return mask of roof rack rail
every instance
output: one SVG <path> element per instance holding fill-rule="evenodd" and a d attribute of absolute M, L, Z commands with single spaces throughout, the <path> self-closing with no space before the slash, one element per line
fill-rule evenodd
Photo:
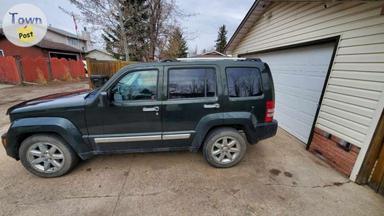
<path fill-rule="evenodd" d="M 229 57 L 200 57 L 196 58 L 177 58 L 178 61 L 193 61 L 208 60 L 206 61 L 217 60 L 245 60 L 246 58 Z"/>
<path fill-rule="evenodd" d="M 208 61 L 221 60 L 225 60 L 242 61 L 262 61 L 258 58 L 253 58 L 235 57 L 204 57 L 206 58 L 203 57 L 199 58 L 177 58 L 177 61 Z"/>
<path fill-rule="evenodd" d="M 261 61 L 261 59 L 259 58 L 246 58 L 245 61 Z"/>
<path fill-rule="evenodd" d="M 180 60 L 176 59 L 165 59 L 163 60 L 159 61 L 161 62 L 177 62 Z"/>

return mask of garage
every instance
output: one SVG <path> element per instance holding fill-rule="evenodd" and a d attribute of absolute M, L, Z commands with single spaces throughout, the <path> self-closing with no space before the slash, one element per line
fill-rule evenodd
<path fill-rule="evenodd" d="M 295 2 L 275 0 L 256 0 L 230 39 L 226 47 L 226 54 L 241 57 L 259 57 L 270 65 L 275 83 L 276 97 L 275 117 L 279 122 L 279 126 L 306 144 L 306 149 L 327 162 L 341 173 L 362 184 L 366 184 L 373 166 L 376 162 L 377 156 L 371 156 L 373 138 L 384 107 L 384 7 L 382 1 L 305 1 Z"/>
<path fill-rule="evenodd" d="M 302 141 L 307 144 L 320 101 L 321 95 L 327 75 L 328 70 L 332 57 L 335 43 L 327 43 L 288 49 L 251 55 L 245 57 L 256 57 L 260 58 L 269 65 L 273 76 L 275 88 L 275 101 L 276 105 L 275 112 L 275 118 L 279 121 L 279 126 Z"/>

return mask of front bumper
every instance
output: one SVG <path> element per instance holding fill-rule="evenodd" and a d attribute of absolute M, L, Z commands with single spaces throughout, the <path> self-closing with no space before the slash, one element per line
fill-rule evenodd
<path fill-rule="evenodd" d="M 275 120 L 271 121 L 273 122 L 267 123 L 262 123 L 258 124 L 248 132 L 247 133 L 247 138 L 250 144 L 254 144 L 261 140 L 266 139 L 272 137 L 276 134 L 278 126 L 278 122 Z"/>
<path fill-rule="evenodd" d="M 8 134 L 9 133 L 6 133 L 1 136 L 2 143 L 6 151 L 7 155 L 17 160 L 18 160 L 17 151 L 17 149 L 15 148 L 11 148 L 12 145 L 10 145 Z"/>
<path fill-rule="evenodd" d="M 2 143 L 5 149 L 7 145 L 7 133 L 6 133 L 2 135 L 1 138 Z"/>

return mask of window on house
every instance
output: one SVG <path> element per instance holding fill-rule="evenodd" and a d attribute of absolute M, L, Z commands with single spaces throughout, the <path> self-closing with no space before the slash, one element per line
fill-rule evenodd
<path fill-rule="evenodd" d="M 216 74 L 214 68 L 193 68 L 189 69 L 170 69 L 168 75 L 169 79 L 168 86 L 168 98 L 170 99 L 191 98 L 212 97 L 216 96 Z"/>
<path fill-rule="evenodd" d="M 72 38 L 68 38 L 68 44 L 76 47 L 79 46 L 79 41 L 76 39 Z"/>
<path fill-rule="evenodd" d="M 228 86 L 229 97 L 247 97 L 258 96 L 262 94 L 261 80 L 260 75 L 260 71 L 256 68 L 227 68 L 226 71 Z"/>
<path fill-rule="evenodd" d="M 1 48 L 0 51 L 0 56 L 4 56 L 4 52 Z"/>
<path fill-rule="evenodd" d="M 64 58 L 68 60 L 78 60 L 78 55 L 76 54 L 66 53 L 50 52 L 49 53 L 50 58 Z"/>

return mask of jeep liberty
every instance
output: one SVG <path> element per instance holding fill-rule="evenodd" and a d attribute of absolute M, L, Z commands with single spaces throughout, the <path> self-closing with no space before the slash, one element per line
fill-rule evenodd
<path fill-rule="evenodd" d="M 244 156 L 248 143 L 252 144 L 275 135 L 277 130 L 277 121 L 273 120 L 274 108 L 274 88 L 271 73 L 267 64 L 258 59 L 238 58 L 225 58 L 221 59 L 181 59 L 150 63 L 143 63 L 126 66 L 116 73 L 101 87 L 92 91 L 82 91 L 55 94 L 25 101 L 8 109 L 11 125 L 7 133 L 2 136 L 2 141 L 8 155 L 20 161 L 29 172 L 41 177 L 55 177 L 63 175 L 70 171 L 80 159 L 84 160 L 100 154 L 130 153 L 186 150 L 196 152 L 201 150 L 204 157 L 210 165 L 221 168 L 235 166 Z"/>

